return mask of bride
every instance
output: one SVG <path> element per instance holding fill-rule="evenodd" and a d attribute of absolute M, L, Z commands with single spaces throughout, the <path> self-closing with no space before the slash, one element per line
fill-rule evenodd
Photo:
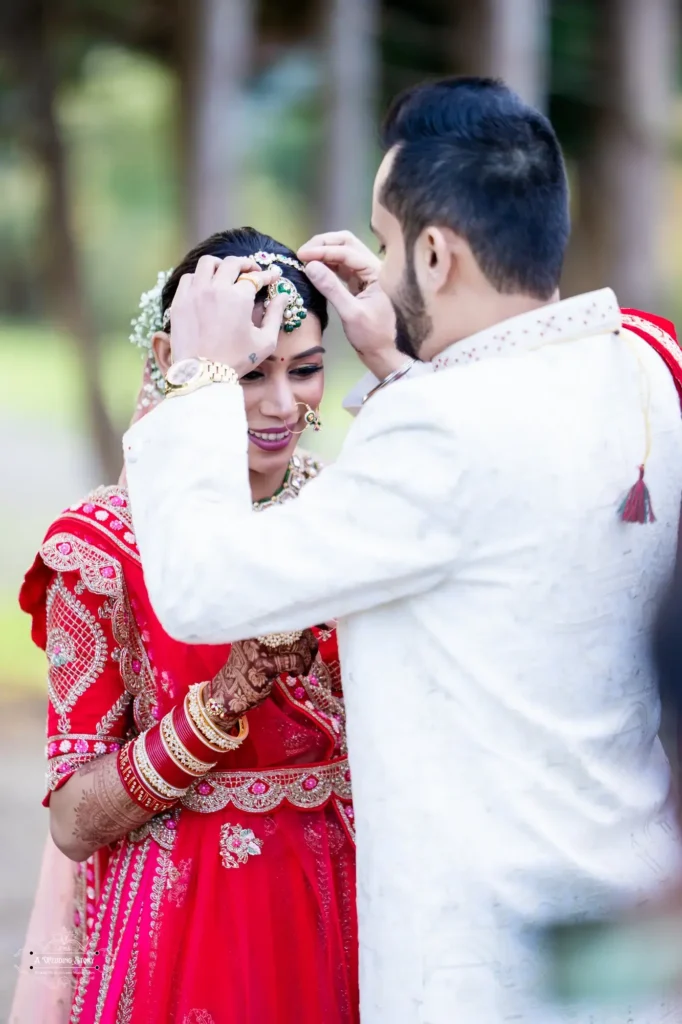
<path fill-rule="evenodd" d="M 20 984 L 12 1020 L 20 1024 L 69 1020 L 73 1024 L 350 1024 L 358 1020 L 357 947 L 353 821 L 339 665 L 333 624 L 315 625 L 305 633 L 259 638 L 219 649 L 174 642 L 161 628 L 148 600 L 125 486 L 108 486 L 77 501 L 51 525 L 21 591 L 21 606 L 32 618 L 32 635 L 48 661 L 48 805 L 53 846 L 48 849 L 33 924 L 65 915 L 81 958 L 66 997 L 48 991 L 37 1009 L 37 985 Z M 268 292 L 286 291 L 288 302 L 275 355 L 242 378 L 248 418 L 249 475 L 254 506 L 260 509 L 294 498 L 321 469 L 316 459 L 295 450 L 305 428 L 318 429 L 324 377 L 323 333 L 327 325 L 327 302 L 309 282 L 293 252 L 267 236 L 246 228 L 218 233 L 197 247 L 143 299 L 131 338 L 148 352 L 136 418 L 161 401 L 173 333 L 166 314 L 183 274 L 194 272 L 201 257 L 253 257 L 261 268 L 280 268 Z M 268 294 L 258 294 L 254 317 L 262 317 Z"/>

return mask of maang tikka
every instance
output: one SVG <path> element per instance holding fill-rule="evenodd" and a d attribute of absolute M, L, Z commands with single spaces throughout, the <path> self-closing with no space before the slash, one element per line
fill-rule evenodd
<path fill-rule="evenodd" d="M 265 307 L 279 294 L 286 294 L 289 298 L 283 313 L 282 329 L 289 334 L 299 326 L 307 316 L 307 311 L 303 300 L 294 284 L 285 277 L 281 277 L 268 286 L 268 299 L 264 302 Z M 299 261 L 284 255 L 260 251 L 250 257 L 261 266 L 269 267 L 274 263 L 282 264 L 304 272 L 305 268 Z"/>

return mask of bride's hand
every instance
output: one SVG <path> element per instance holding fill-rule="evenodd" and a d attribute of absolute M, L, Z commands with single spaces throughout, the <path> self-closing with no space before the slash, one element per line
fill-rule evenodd
<path fill-rule="evenodd" d="M 306 265 L 306 271 L 312 283 L 320 290 L 336 309 L 342 322 L 345 334 L 367 368 L 381 380 L 404 364 L 406 357 L 395 348 L 396 321 L 392 303 L 379 284 L 380 259 L 351 232 L 343 231 L 316 235 L 297 251 L 299 257 Z"/>
<path fill-rule="evenodd" d="M 211 682 L 207 696 L 221 700 L 233 720 L 258 706 L 269 696 L 276 679 L 283 673 L 294 675 L 308 675 L 317 653 L 317 641 L 310 630 L 306 630 L 294 642 L 273 648 L 255 639 L 237 642 L 232 645 L 228 660 Z"/>

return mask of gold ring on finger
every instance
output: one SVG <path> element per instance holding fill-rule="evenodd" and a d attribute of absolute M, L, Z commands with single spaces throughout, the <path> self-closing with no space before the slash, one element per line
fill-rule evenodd
<path fill-rule="evenodd" d="M 248 272 L 239 275 L 237 279 L 236 283 L 247 282 L 253 285 L 256 292 L 260 291 L 262 286 L 260 279 L 260 274 L 256 272 Z"/>

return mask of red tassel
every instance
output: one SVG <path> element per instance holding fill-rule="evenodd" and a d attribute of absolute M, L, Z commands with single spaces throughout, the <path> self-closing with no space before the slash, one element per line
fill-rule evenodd
<path fill-rule="evenodd" d="M 648 488 L 644 482 L 645 468 L 642 464 L 639 468 L 639 478 L 622 501 L 618 511 L 620 519 L 624 522 L 644 524 L 656 522 L 656 518 L 654 513 Z"/>

